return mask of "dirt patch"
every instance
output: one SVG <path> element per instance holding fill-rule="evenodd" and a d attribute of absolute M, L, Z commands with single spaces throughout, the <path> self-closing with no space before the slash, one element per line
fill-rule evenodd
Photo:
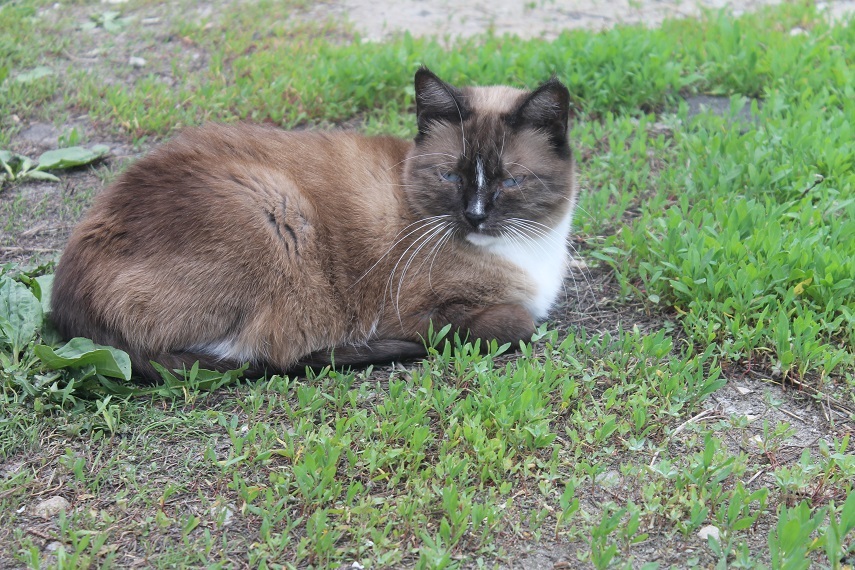
<path fill-rule="evenodd" d="M 554 38 L 563 31 L 574 29 L 606 29 L 619 25 L 641 24 L 655 27 L 667 18 L 699 16 L 704 10 L 725 10 L 735 15 L 756 9 L 762 6 L 778 4 L 781 0 L 748 0 L 744 2 L 734 2 L 726 0 L 659 1 L 639 0 L 534 0 L 526 2 L 515 0 L 481 0 L 463 3 L 446 0 L 404 0 L 397 2 L 378 2 L 370 0 L 337 0 L 317 5 L 308 13 L 313 18 L 333 16 L 349 21 L 365 40 L 380 41 L 405 31 L 415 36 L 466 37 L 491 31 L 499 35 L 511 34 L 526 38 Z M 842 2 L 821 2 L 816 5 L 822 9 L 827 9 L 831 17 L 838 18 L 855 10 L 855 2 L 847 0 Z"/>

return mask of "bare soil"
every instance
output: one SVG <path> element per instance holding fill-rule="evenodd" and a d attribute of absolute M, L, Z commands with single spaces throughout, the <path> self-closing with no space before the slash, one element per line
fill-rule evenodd
<path fill-rule="evenodd" d="M 371 0 L 339 0 L 318 5 L 312 11 L 317 14 L 332 14 L 350 21 L 365 39 L 378 42 L 404 30 L 415 36 L 455 37 L 476 35 L 490 30 L 499 35 L 507 33 L 526 38 L 538 37 L 551 39 L 566 29 L 589 29 L 600 30 L 623 24 L 657 25 L 667 18 L 699 16 L 703 10 L 725 9 L 736 15 L 762 5 L 777 4 L 781 0 L 747 0 L 741 3 L 724 0 L 652 0 L 534 0 L 530 1 L 508 0 L 478 0 L 470 2 L 457 2 L 450 0 L 403 0 L 396 2 L 378 2 Z"/>

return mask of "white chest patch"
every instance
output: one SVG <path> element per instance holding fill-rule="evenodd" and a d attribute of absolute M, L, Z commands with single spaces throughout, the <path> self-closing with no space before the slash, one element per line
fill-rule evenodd
<path fill-rule="evenodd" d="M 533 293 L 525 305 L 537 320 L 545 319 L 549 310 L 554 303 L 561 289 L 568 266 L 569 257 L 566 241 L 569 234 L 572 221 L 573 209 L 571 208 L 557 226 L 546 232 L 524 232 L 530 237 L 523 239 L 517 236 L 507 237 L 496 237 L 473 233 L 467 236 L 467 240 L 508 261 L 520 268 L 527 283 Z"/>

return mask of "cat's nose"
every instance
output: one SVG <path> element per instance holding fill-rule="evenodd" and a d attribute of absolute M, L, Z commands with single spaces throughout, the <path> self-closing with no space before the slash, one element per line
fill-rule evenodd
<path fill-rule="evenodd" d="M 488 216 L 483 201 L 474 199 L 464 211 L 464 215 L 471 225 L 477 228 Z"/>

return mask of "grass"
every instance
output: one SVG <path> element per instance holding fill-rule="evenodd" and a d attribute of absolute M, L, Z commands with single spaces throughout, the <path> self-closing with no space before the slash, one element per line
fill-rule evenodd
<path fill-rule="evenodd" d="M 0 147 L 14 149 L 21 125 L 46 120 L 71 134 L 70 117 L 87 113 L 86 132 L 64 135 L 67 143 L 115 141 L 140 148 L 198 121 L 250 119 L 291 126 L 346 124 L 370 133 L 413 134 L 411 74 L 421 62 L 455 83 L 534 85 L 554 72 L 571 87 L 576 117 L 571 133 L 580 161 L 584 191 L 577 222 L 580 253 L 591 269 L 573 276 L 583 315 L 564 308 L 518 353 L 435 350 L 426 361 L 399 368 L 241 382 L 204 375 L 144 393 L 102 374 L 121 365 L 103 354 L 86 369 L 50 369 L 42 345 L 59 346 L 41 310 L 51 265 L 6 264 L 0 294 L 0 473 L 0 561 L 23 567 L 238 566 L 490 567 L 519 559 L 528 548 L 579 567 L 841 568 L 852 563 L 855 461 L 850 441 L 855 403 L 855 61 L 855 26 L 829 25 L 814 7 L 788 4 L 735 19 L 713 12 L 700 21 L 667 21 L 660 29 L 620 28 L 601 33 L 571 32 L 551 42 L 490 36 L 444 44 L 405 36 L 382 43 L 354 42 L 354 31 L 334 23 L 305 25 L 289 15 L 301 4 L 264 2 L 220 7 L 207 17 L 184 3 L 168 23 L 139 25 L 158 9 L 157 3 L 132 0 L 114 17 L 96 3 L 62 5 L 25 0 L 0 6 Z M 66 224 L 112 172 L 103 166 L 80 193 L 27 194 L 33 183 L 6 184 L 0 191 L 5 232 L 17 236 L 37 219 Z M 729 96 L 732 113 L 691 116 L 683 97 L 699 92 Z M 56 494 L 70 500 L 70 510 L 44 520 L 32 514 L 40 500 Z M 40 67 L 51 73 L 26 82 L 15 79 Z M 716 526 L 718 538 L 700 539 L 696 533 L 705 526 Z M 138 70 L 127 59 L 144 52 L 147 64 Z"/>

